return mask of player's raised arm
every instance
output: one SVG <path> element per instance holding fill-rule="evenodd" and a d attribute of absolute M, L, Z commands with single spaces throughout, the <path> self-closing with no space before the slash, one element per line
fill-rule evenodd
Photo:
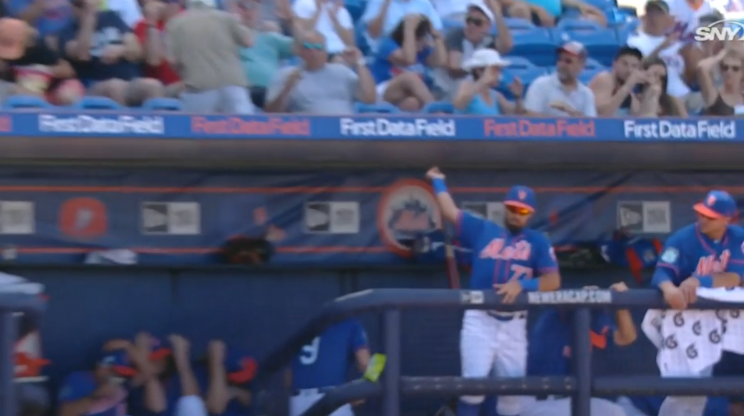
<path fill-rule="evenodd" d="M 637 338 L 637 330 L 629 310 L 625 309 L 618 309 L 615 313 L 615 329 L 613 333 L 613 341 L 616 346 L 624 346 L 632 344 Z M 627 286 L 623 281 L 610 286 L 610 290 L 620 292 L 624 292 L 628 290 Z"/>
<path fill-rule="evenodd" d="M 484 219 L 466 212 L 458 208 L 448 190 L 445 181 L 445 175 L 440 171 L 438 167 L 432 167 L 427 173 L 426 177 L 431 180 L 434 192 L 443 218 L 453 224 L 457 226 L 457 236 L 464 247 L 472 248 L 476 245 L 476 241 L 481 235 L 488 221 Z"/>

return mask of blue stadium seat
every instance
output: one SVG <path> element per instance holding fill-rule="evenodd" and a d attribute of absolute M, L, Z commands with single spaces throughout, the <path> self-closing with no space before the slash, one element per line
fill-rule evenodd
<path fill-rule="evenodd" d="M 91 110 L 116 110 L 125 108 L 113 100 L 105 97 L 84 97 L 79 101 L 73 105 L 73 108 Z"/>
<path fill-rule="evenodd" d="M 38 109 L 51 108 L 55 106 L 53 106 L 41 97 L 34 96 L 18 95 L 14 95 L 7 98 L 3 103 L 3 109 Z"/>
<path fill-rule="evenodd" d="M 364 56 L 370 56 L 371 50 L 367 37 L 365 35 L 366 29 L 366 25 L 362 24 L 362 22 L 358 22 L 355 26 L 355 32 L 354 30 L 356 44 L 357 46 Z"/>
<path fill-rule="evenodd" d="M 510 29 L 514 43 L 514 47 L 509 54 L 509 60 L 514 56 L 522 56 L 539 66 L 546 66 L 555 64 L 556 54 L 556 43 L 551 35 L 551 32 L 547 29 L 535 26 L 531 22 L 521 19 L 507 19 L 507 25 Z"/>
<path fill-rule="evenodd" d="M 153 98 L 144 102 L 141 108 L 144 110 L 161 111 L 180 111 L 182 108 L 180 100 L 171 98 Z"/>
<path fill-rule="evenodd" d="M 367 3 L 363 0 L 345 0 L 345 7 L 351 16 L 353 21 L 353 22 L 357 22 L 362 16 Z"/>
<path fill-rule="evenodd" d="M 603 64 L 592 58 L 588 58 L 585 64 L 585 70 L 605 70 L 606 68 Z"/>
<path fill-rule="evenodd" d="M 599 73 L 604 71 L 605 69 L 606 68 L 594 69 L 590 69 L 586 68 L 579 76 L 579 80 L 583 83 L 588 85 L 593 78 Z"/>
<path fill-rule="evenodd" d="M 460 20 L 459 20 L 446 19 L 442 21 L 444 32 L 448 31 L 448 30 L 460 28 L 464 26 L 464 22 Z"/>
<path fill-rule="evenodd" d="M 618 11 L 619 11 L 623 14 L 630 16 L 637 17 L 637 10 L 635 7 L 629 6 L 618 6 Z"/>
<path fill-rule="evenodd" d="M 438 102 L 434 102 L 427 105 L 422 109 L 422 112 L 428 114 L 443 113 L 452 114 L 454 113 L 454 109 L 453 105 L 449 102 L 443 101 Z"/>
<path fill-rule="evenodd" d="M 634 19 L 630 19 L 623 23 L 617 26 L 616 27 L 617 38 L 621 44 L 625 44 L 630 34 L 636 31 L 640 24 L 640 20 L 636 18 Z"/>
<path fill-rule="evenodd" d="M 354 105 L 354 109 L 355 113 L 359 114 L 372 113 L 383 113 L 387 114 L 398 113 L 401 111 L 392 104 L 386 103 L 366 104 L 364 103 L 356 102 Z"/>
<path fill-rule="evenodd" d="M 571 41 L 578 41 L 585 45 L 590 56 L 605 65 L 610 65 L 621 45 L 620 44 L 616 30 L 612 28 L 605 28 L 600 26 L 595 22 L 585 19 L 561 19 L 554 31 L 555 39 L 560 43 Z"/>
<path fill-rule="evenodd" d="M 508 58 L 511 62 L 510 66 L 505 69 L 501 80 L 497 89 L 500 92 L 508 99 L 513 99 L 513 95 L 509 90 L 509 85 L 513 82 L 514 78 L 518 78 L 524 86 L 525 93 L 533 81 L 539 77 L 548 74 L 549 71 L 543 67 L 539 67 L 527 59 L 513 56 L 509 56 Z"/>

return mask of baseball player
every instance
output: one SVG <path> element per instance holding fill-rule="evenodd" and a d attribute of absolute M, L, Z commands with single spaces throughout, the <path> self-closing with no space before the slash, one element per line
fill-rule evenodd
<path fill-rule="evenodd" d="M 504 204 L 506 209 L 504 227 L 459 209 L 447 189 L 444 175 L 435 167 L 427 171 L 427 177 L 431 180 L 441 212 L 444 218 L 457 226 L 460 242 L 464 247 L 472 249 L 470 288 L 477 290 L 495 290 L 504 297 L 504 302 L 512 302 L 521 291 L 551 291 L 560 288 L 560 279 L 556 260 L 549 242 L 543 234 L 525 228 L 535 209 L 535 196 L 533 190 L 524 186 L 515 186 L 508 191 Z M 510 312 L 467 310 L 464 316 L 460 344 L 463 377 L 477 378 L 488 377 L 493 371 L 497 376 L 520 377 L 525 376 L 527 355 L 526 311 Z M 484 396 L 463 396 L 458 403 L 458 416 L 478 416 Z M 497 413 L 501 416 L 518 416 L 521 409 L 519 396 L 503 396 L 498 398 Z"/>
<path fill-rule="evenodd" d="M 126 351 L 121 350 L 113 352 L 105 352 L 97 362 L 92 371 L 80 371 L 69 374 L 64 380 L 58 396 L 59 407 L 58 416 L 81 416 L 85 415 L 106 416 L 121 416 L 127 414 L 127 401 L 128 393 L 121 383 L 117 382 L 117 377 L 129 374 L 131 369 L 128 365 L 128 361 Z"/>
<path fill-rule="evenodd" d="M 665 399 L 665 396 L 630 396 L 632 397 L 620 396 L 617 402 L 625 412 L 626 416 L 658 416 L 661 406 Z M 709 397 L 702 416 L 740 416 L 744 415 L 744 409 L 739 403 L 730 403 L 728 398 L 722 397 Z"/>
<path fill-rule="evenodd" d="M 206 395 L 206 404 L 210 415 L 234 416 L 249 415 L 252 396 L 251 392 L 245 385 L 255 377 L 257 369 L 256 360 L 243 351 L 235 348 L 228 348 L 222 341 L 214 340 L 209 343 L 206 366 L 200 366 L 195 372 Z"/>
<path fill-rule="evenodd" d="M 660 288 L 667 303 L 674 309 L 684 309 L 696 299 L 696 291 L 698 287 L 734 287 L 739 285 L 744 271 L 744 232 L 740 227 L 729 224 L 736 213 L 736 202 L 726 191 L 714 190 L 707 194 L 704 200 L 693 207 L 697 215 L 697 222 L 675 232 L 668 239 L 652 278 L 652 286 Z M 705 396 L 685 397 L 669 396 L 664 401 L 659 412 L 659 416 L 701 416 L 706 402 Z M 705 375 L 711 374 L 704 370 Z"/>
<path fill-rule="evenodd" d="M 529 337 L 529 354 L 527 372 L 528 376 L 568 376 L 572 374 L 571 359 L 572 361 L 571 344 L 573 326 L 570 311 L 560 311 L 556 309 L 548 309 L 539 316 Z M 625 346 L 634 342 L 637 337 L 636 327 L 628 310 L 618 310 L 613 317 L 604 310 L 592 311 L 590 338 L 593 348 L 601 350 L 607 347 L 609 337 L 611 337 L 611 343 L 617 346 Z M 540 399 L 531 397 L 524 400 L 521 416 L 571 416 L 571 398 L 558 398 Z M 616 404 L 605 399 L 591 398 L 591 416 L 625 416 L 623 410 Z M 621 282 L 609 287 L 614 291 L 628 291 L 627 286 Z M 598 359 L 598 355 L 593 353 L 593 359 Z"/>
<path fill-rule="evenodd" d="M 328 328 L 319 336 L 303 347 L 292 363 L 290 373 L 287 374 L 287 381 L 293 392 L 290 402 L 290 416 L 299 416 L 324 396 L 326 390 L 347 383 L 348 377 L 349 363 L 354 359 L 360 372 L 364 372 L 368 366 L 371 356 L 366 334 L 361 322 L 355 319 L 349 319 Z M 332 416 L 353 416 L 351 404 L 346 404 L 332 413 Z"/>

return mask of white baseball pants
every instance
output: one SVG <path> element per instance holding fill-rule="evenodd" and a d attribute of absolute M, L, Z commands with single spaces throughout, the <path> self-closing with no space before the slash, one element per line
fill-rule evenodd
<path fill-rule="evenodd" d="M 314 389 L 302 390 L 301 393 L 291 397 L 290 400 L 290 416 L 299 416 L 304 412 L 309 409 L 312 405 L 323 397 L 325 393 L 321 393 Z M 354 416 L 351 404 L 346 404 L 333 412 L 330 416 Z"/>
<path fill-rule="evenodd" d="M 197 396 L 181 396 L 176 403 L 175 416 L 209 416 L 204 402 L 201 397 Z"/>
<path fill-rule="evenodd" d="M 462 376 L 468 378 L 485 378 L 492 374 L 498 377 L 524 377 L 526 372 L 527 350 L 528 346 L 526 312 L 492 312 L 480 310 L 468 310 L 464 315 L 460 341 L 460 347 L 462 370 Z M 500 396 L 498 400 L 497 411 L 501 416 L 510 416 L 519 415 L 521 411 L 521 396 Z M 467 403 L 478 404 L 484 402 L 485 396 L 463 396 L 462 400 Z"/>

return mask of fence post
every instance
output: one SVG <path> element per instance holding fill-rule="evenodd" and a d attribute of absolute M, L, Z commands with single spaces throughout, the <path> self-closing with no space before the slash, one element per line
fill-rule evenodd
<path fill-rule="evenodd" d="M 384 371 L 384 381 L 383 414 L 386 416 L 399 416 L 400 412 L 400 384 L 401 362 L 401 348 L 400 338 L 401 314 L 400 310 L 388 310 L 384 312 L 383 328 L 384 336 L 384 349 L 387 359 Z"/>
<path fill-rule="evenodd" d="M 576 380 L 576 392 L 571 401 L 572 406 L 572 416 L 590 416 L 590 405 L 592 384 L 591 349 L 590 331 L 591 313 L 590 309 L 586 307 L 580 307 L 574 310 L 574 329 L 572 350 L 571 354 Z"/>
<path fill-rule="evenodd" d="M 18 329 L 16 320 L 12 311 L 4 309 L 0 309 L 0 416 L 16 416 L 15 410 L 16 402 L 14 395 L 14 378 L 15 368 L 14 346 L 16 342 Z"/>

